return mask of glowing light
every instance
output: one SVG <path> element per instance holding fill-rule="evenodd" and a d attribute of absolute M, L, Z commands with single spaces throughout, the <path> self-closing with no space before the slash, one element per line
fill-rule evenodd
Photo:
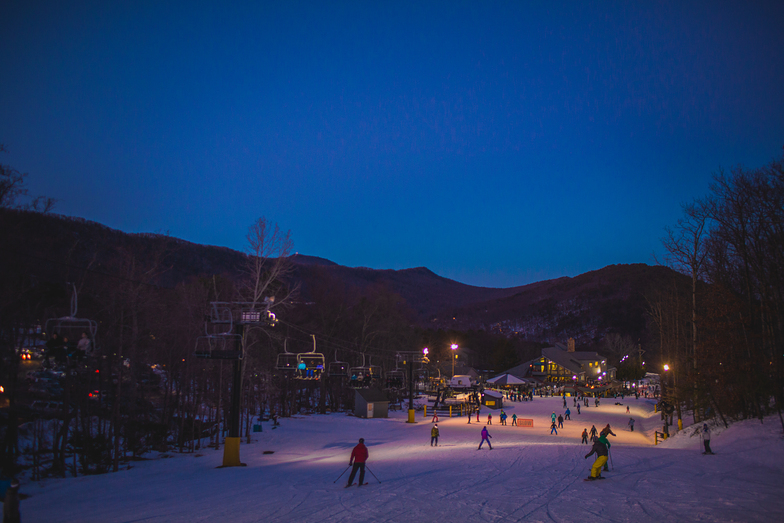
<path fill-rule="evenodd" d="M 665 371 L 669 371 L 670 370 L 670 366 L 668 364 L 664 364 L 664 367 L 663 367 Z"/>
<path fill-rule="evenodd" d="M 426 346 L 423 350 L 423 352 L 425 355 L 429 354 L 429 350 Z"/>
<path fill-rule="evenodd" d="M 458 349 L 458 345 L 456 344 L 451 344 L 451 350 L 455 350 Z"/>

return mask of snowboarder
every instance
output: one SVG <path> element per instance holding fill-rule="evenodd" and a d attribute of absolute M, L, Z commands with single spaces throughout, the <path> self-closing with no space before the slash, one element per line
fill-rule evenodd
<path fill-rule="evenodd" d="M 565 412 L 565 414 L 564 419 L 568 420 L 572 419 L 570 417 L 571 412 L 569 408 L 567 408 Z"/>
<path fill-rule="evenodd" d="M 585 480 L 594 480 L 602 478 L 601 473 L 601 468 L 607 464 L 609 449 L 602 440 L 604 438 L 601 438 L 594 440 L 591 452 L 585 455 L 585 459 L 586 459 L 595 453 L 597 457 L 591 468 L 591 476 Z"/>
<path fill-rule="evenodd" d="M 439 429 L 437 424 L 435 424 L 433 428 L 431 430 L 431 444 L 430 442 L 431 447 L 435 445 L 436 446 L 438 446 Z"/>
<path fill-rule="evenodd" d="M 635 431 L 634 430 L 634 426 L 635 420 L 632 418 L 630 418 L 628 424 L 631 432 Z"/>
<path fill-rule="evenodd" d="M 588 430 L 589 429 L 585 428 L 582 434 L 582 439 L 581 443 L 586 444 L 588 444 Z"/>
<path fill-rule="evenodd" d="M 482 447 L 482 445 L 486 440 L 491 451 L 492 449 L 489 439 L 493 437 L 489 434 L 486 427 L 485 426 L 482 430 L 481 435 L 482 439 L 478 448 L 479 451 Z"/>
<path fill-rule="evenodd" d="M 492 425 L 492 414 L 490 413 L 488 414 L 487 423 L 488 425 Z"/>
<path fill-rule="evenodd" d="M 702 436 L 704 448 L 703 454 L 714 454 L 711 449 L 710 446 L 711 432 L 707 424 L 708 423 L 704 423 L 702 431 Z"/>
<path fill-rule="evenodd" d="M 353 481 L 359 469 L 359 486 L 367 485 L 364 481 L 365 469 L 365 464 L 369 456 L 368 450 L 364 444 L 364 438 L 360 438 L 358 444 L 353 449 L 350 458 L 349 466 L 353 466 L 352 471 L 348 480 L 346 487 L 350 487 L 354 484 Z"/>
<path fill-rule="evenodd" d="M 551 424 L 551 436 L 554 432 L 556 436 L 557 434 L 557 427 L 555 422 L 554 420 Z"/>
<path fill-rule="evenodd" d="M 597 430 L 594 424 L 592 427 L 590 431 L 590 439 L 593 440 L 597 435 Z"/>
<path fill-rule="evenodd" d="M 559 415 L 558 418 L 558 428 L 563 428 L 563 422 L 564 420 L 562 415 Z"/>
<path fill-rule="evenodd" d="M 515 413 L 513 413 L 512 418 L 512 426 L 517 426 L 517 417 Z"/>

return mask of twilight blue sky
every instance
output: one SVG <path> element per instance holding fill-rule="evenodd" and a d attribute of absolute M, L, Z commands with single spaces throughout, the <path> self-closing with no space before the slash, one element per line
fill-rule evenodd
<path fill-rule="evenodd" d="M 613 263 L 651 262 L 664 228 L 681 217 L 680 204 L 706 193 L 713 171 L 738 165 L 758 167 L 781 155 L 784 137 L 784 5 L 783 1 L 415 2 L 121 2 L 79 2 L 4 0 L 0 5 L 0 138 L 9 151 L 0 161 L 28 173 L 31 193 L 58 197 L 57 213 L 85 217 L 128 232 L 165 232 L 195 242 L 244 249 L 247 227 L 261 215 L 292 231 L 296 252 L 328 258 L 343 265 L 395 269 L 424 266 L 443 276 L 476 285 L 505 287 L 597 269 Z"/>

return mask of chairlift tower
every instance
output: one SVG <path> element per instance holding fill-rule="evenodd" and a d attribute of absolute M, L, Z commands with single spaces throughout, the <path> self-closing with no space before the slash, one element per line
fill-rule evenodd
<path fill-rule="evenodd" d="M 225 441 L 222 467 L 245 466 L 240 460 L 240 439 L 241 376 L 243 353 L 242 341 L 246 325 L 273 326 L 277 323 L 277 318 L 269 309 L 272 303 L 268 298 L 263 303 L 241 302 L 210 302 L 211 307 L 209 321 L 205 323 L 205 336 L 200 336 L 197 340 L 196 357 L 212 359 L 223 359 L 234 360 L 231 396 L 231 405 L 229 421 L 229 435 Z M 217 326 L 219 332 L 210 334 L 206 323 Z"/>
<path fill-rule="evenodd" d="M 397 353 L 398 360 L 402 360 L 404 365 L 408 364 L 409 378 L 409 396 L 408 423 L 415 423 L 415 413 L 413 401 L 414 393 L 414 386 L 413 373 L 414 363 L 425 363 L 429 362 L 427 355 L 427 349 L 424 351 L 401 351 Z"/>

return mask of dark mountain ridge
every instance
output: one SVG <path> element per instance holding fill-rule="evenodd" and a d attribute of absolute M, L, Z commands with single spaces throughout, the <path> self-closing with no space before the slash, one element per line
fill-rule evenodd
<path fill-rule="evenodd" d="M 492 288 L 471 286 L 438 275 L 424 267 L 396 270 L 380 270 L 358 267 L 344 267 L 324 258 L 297 254 L 291 257 L 293 268 L 290 278 L 301 286 L 298 301 L 306 302 L 313 299 L 312 290 L 317 281 L 326 277 L 339 284 L 359 291 L 380 285 L 401 296 L 413 312 L 415 322 L 424 327 L 460 330 L 481 329 L 538 341 L 561 341 L 571 336 L 583 343 L 592 343 L 608 332 L 618 332 L 639 338 L 645 336 L 646 322 L 644 293 L 653 285 L 660 284 L 675 274 L 670 269 L 639 264 L 610 266 L 574 277 L 564 277 L 511 288 Z M 53 266 L 66 265 L 74 272 L 89 267 L 91 271 L 114 274 L 129 255 L 141 259 L 164 255 L 163 267 L 155 282 L 158 286 L 171 287 L 199 276 L 222 275 L 235 280 L 241 278 L 246 257 L 244 253 L 224 247 L 201 245 L 160 234 L 128 234 L 85 219 L 4 209 L 0 209 L 0 224 L 3 249 L 26 258 L 37 278 L 62 278 Z"/>

